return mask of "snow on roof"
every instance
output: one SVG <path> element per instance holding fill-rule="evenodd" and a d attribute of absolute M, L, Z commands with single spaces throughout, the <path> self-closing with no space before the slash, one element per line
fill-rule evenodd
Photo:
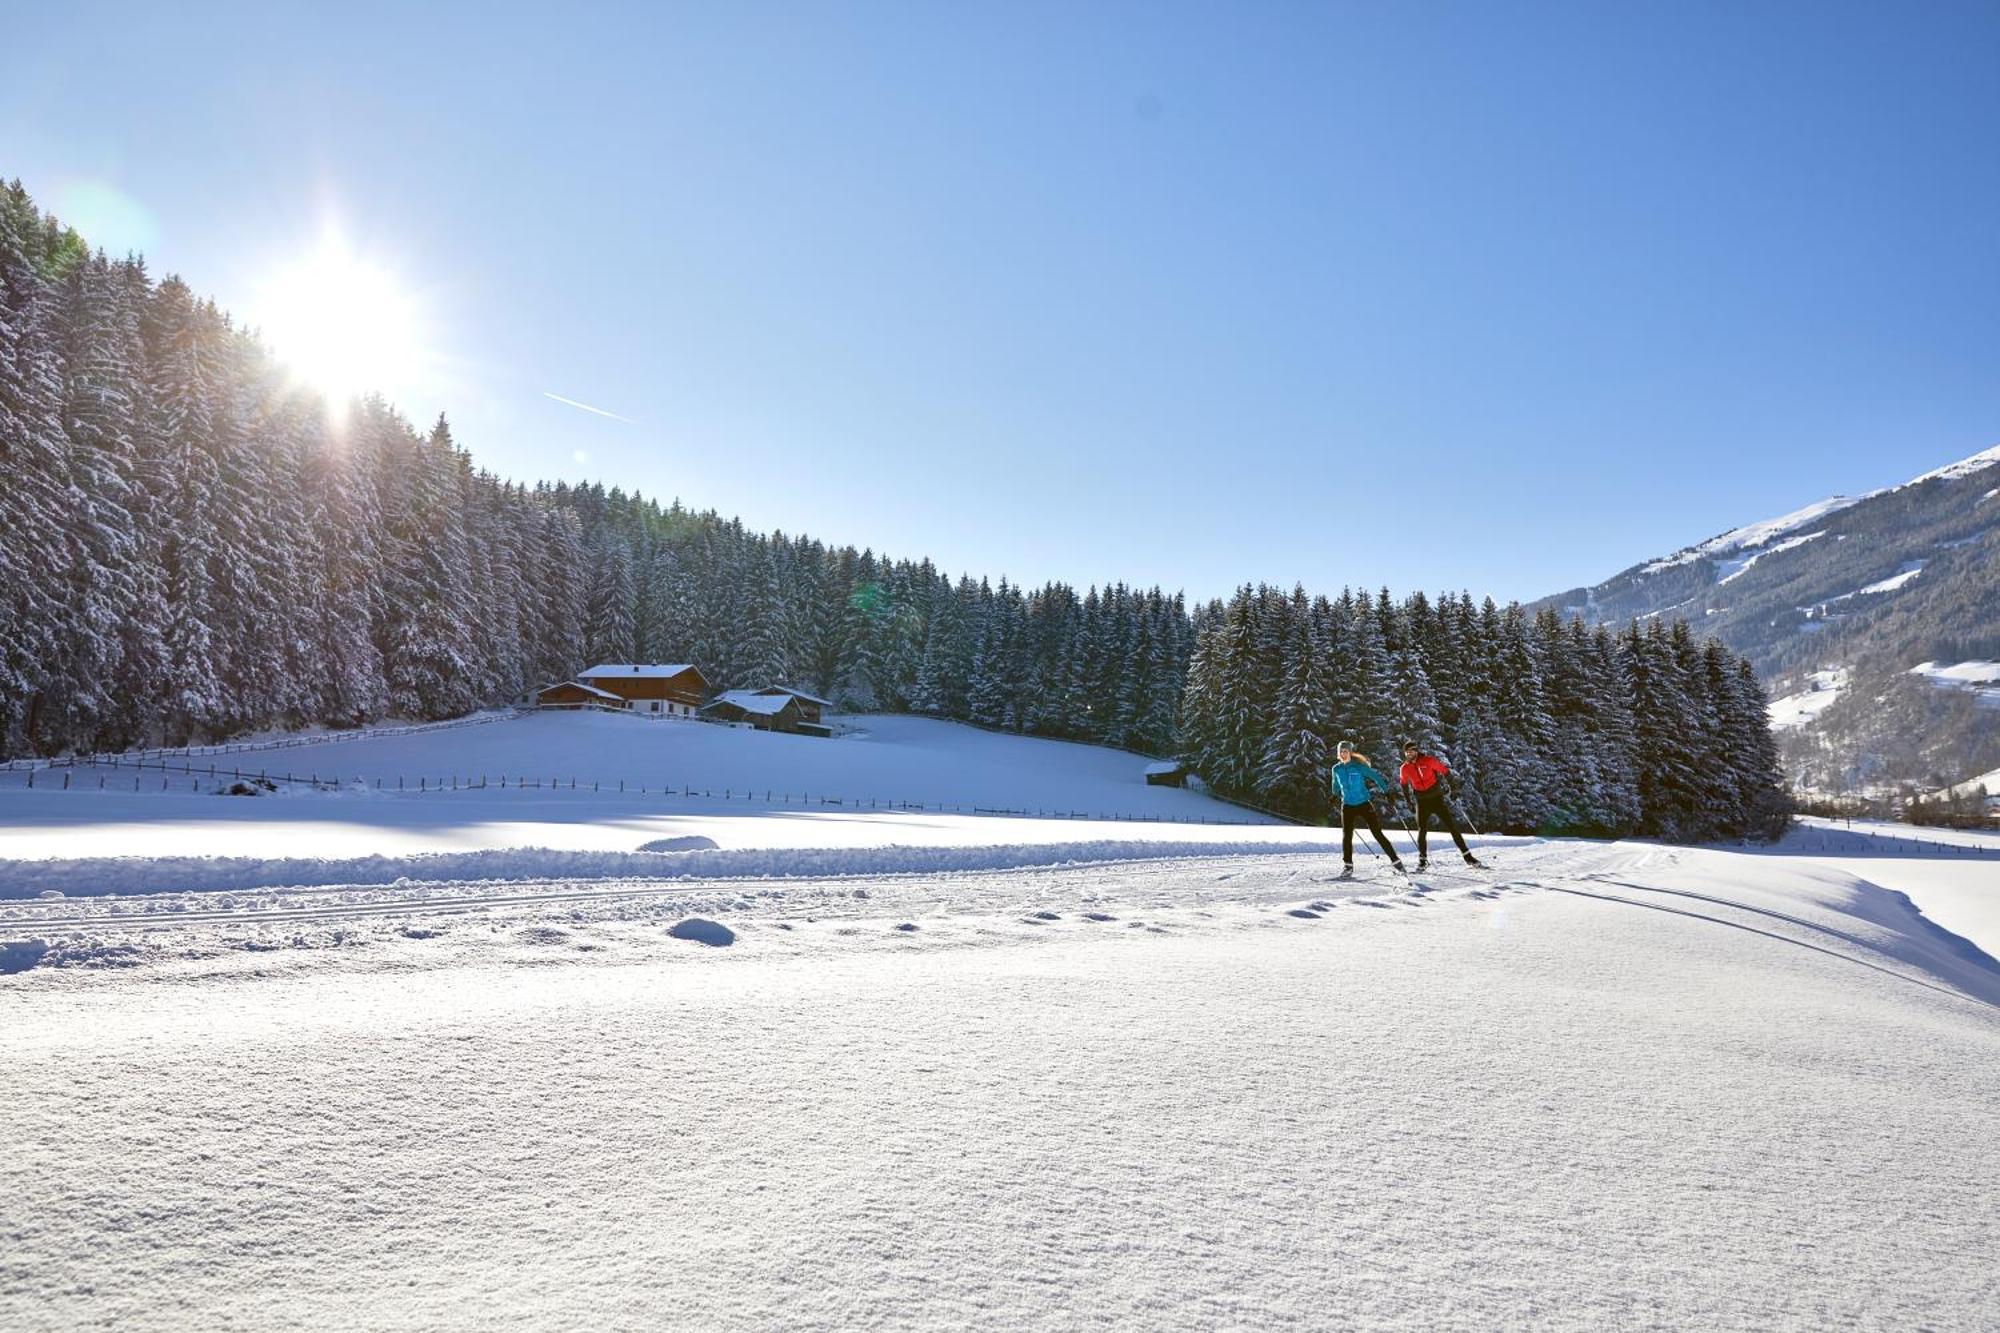
<path fill-rule="evenodd" d="M 749 690 L 738 689 L 726 691 L 705 707 L 712 708 L 725 704 L 732 705 L 747 713 L 762 715 L 775 715 L 794 702 L 789 694 L 772 695 L 755 693 Z"/>
<path fill-rule="evenodd" d="M 630 678 L 668 678 L 697 669 L 689 664 L 626 664 L 608 663 L 594 666 L 578 674 L 580 678 L 615 676 Z"/>
<path fill-rule="evenodd" d="M 536 691 L 537 695 L 565 686 L 578 689 L 604 699 L 623 702 L 620 696 L 576 680 L 571 680 L 547 685 Z"/>
<path fill-rule="evenodd" d="M 816 704 L 829 708 L 834 707 L 832 702 L 793 687 L 782 685 L 773 685 L 760 688 L 753 693 L 767 696 L 777 694 L 789 695 L 804 702 Z"/>
<path fill-rule="evenodd" d="M 1184 766 L 1180 761 L 1172 760 L 1149 762 L 1144 769 L 1144 775 L 1160 775 L 1173 774 L 1182 771 Z"/>

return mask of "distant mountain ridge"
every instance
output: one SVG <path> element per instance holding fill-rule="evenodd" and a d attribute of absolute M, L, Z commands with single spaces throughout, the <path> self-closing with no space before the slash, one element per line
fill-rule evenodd
<path fill-rule="evenodd" d="M 2000 764 L 2000 683 L 1981 676 L 1982 666 L 2000 658 L 2000 447 L 1991 448 L 1902 482 L 1858 496 L 1831 496 L 1631 566 L 1599 584 L 1568 590 L 1535 603 L 1608 624 L 1661 615 L 1681 616 L 1748 657 L 1769 686 L 1791 776 L 1819 790 L 1881 789 L 1955 783 Z"/>

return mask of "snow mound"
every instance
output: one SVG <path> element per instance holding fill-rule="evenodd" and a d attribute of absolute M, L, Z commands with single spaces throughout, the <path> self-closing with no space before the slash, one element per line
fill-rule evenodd
<path fill-rule="evenodd" d="M 700 835 L 687 835 L 653 840 L 642 844 L 638 851 L 650 853 L 674 853 L 715 850 L 720 846 L 714 839 Z"/>
<path fill-rule="evenodd" d="M 24 940 L 0 941 L 0 974 L 10 974 L 28 971 L 36 966 L 50 950 L 46 940 Z"/>
<path fill-rule="evenodd" d="M 686 918 L 668 929 L 668 934 L 673 938 L 694 942 L 713 947 L 727 947 L 735 941 L 736 937 L 733 931 L 720 923 L 704 918 Z"/>

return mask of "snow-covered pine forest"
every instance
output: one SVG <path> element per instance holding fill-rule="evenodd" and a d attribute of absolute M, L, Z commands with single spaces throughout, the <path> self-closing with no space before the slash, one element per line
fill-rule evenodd
<path fill-rule="evenodd" d="M 1024 587 L 946 575 L 932 564 L 772 533 L 612 488 L 508 482 L 476 468 L 443 419 L 421 432 L 376 398 L 335 419 L 223 313 L 175 277 L 153 283 L 141 258 L 110 259 L 38 209 L 17 181 L 0 195 L 0 757 L 211 739 L 254 728 L 443 717 L 510 700 L 597 660 L 692 660 L 723 686 L 788 680 L 851 704 L 1186 756 L 1217 790 L 1310 817 L 1321 814 L 1331 744 L 1350 735 L 1384 763 L 1400 733 L 1440 746 L 1465 776 L 1472 817 L 1490 826 L 1713 836 L 1768 828 L 1783 811 L 1760 688 L 1740 658 L 1660 621 L 1618 636 L 1461 597 L 1315 597 L 1260 588 L 1195 608 L 1157 589 Z"/>

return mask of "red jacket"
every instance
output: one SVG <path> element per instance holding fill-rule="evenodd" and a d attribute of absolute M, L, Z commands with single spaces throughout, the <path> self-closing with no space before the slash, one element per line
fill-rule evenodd
<path fill-rule="evenodd" d="M 1416 760 L 1405 762 L 1400 766 L 1399 781 L 1402 786 L 1418 792 L 1428 791 L 1448 773 L 1447 765 L 1435 756 L 1420 754 Z"/>

